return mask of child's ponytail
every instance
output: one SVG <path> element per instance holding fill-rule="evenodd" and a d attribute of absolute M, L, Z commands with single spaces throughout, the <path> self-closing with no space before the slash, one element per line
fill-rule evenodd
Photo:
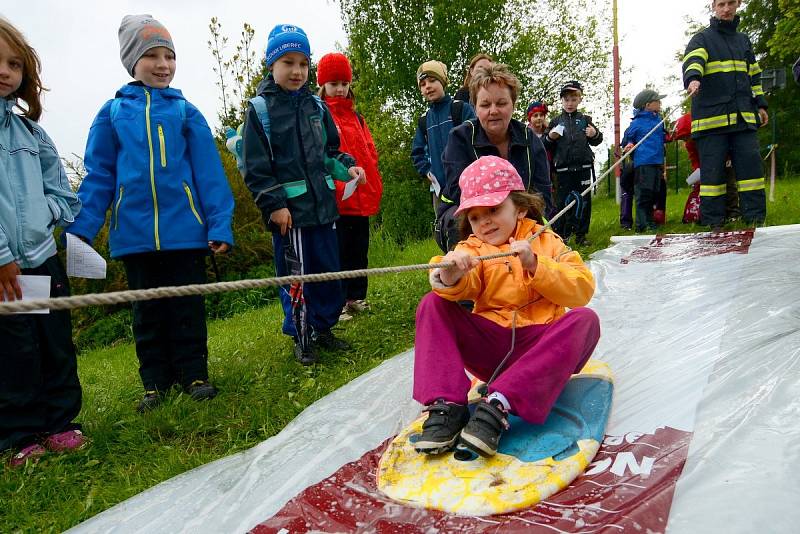
<path fill-rule="evenodd" d="M 42 114 L 41 93 L 46 90 L 42 85 L 40 77 L 41 69 L 41 62 L 36 52 L 27 42 L 22 33 L 7 20 L 0 16 L 0 38 L 4 39 L 11 49 L 21 56 L 23 61 L 23 72 L 21 86 L 10 96 L 17 99 L 17 106 L 23 111 L 23 115 L 34 121 L 38 121 Z M 24 101 L 26 108 L 19 105 L 19 100 Z"/>

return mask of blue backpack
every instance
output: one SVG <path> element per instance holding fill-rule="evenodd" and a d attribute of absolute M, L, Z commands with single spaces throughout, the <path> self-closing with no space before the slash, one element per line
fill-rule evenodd
<path fill-rule="evenodd" d="M 240 124 L 236 129 L 228 128 L 226 132 L 226 147 L 235 157 L 240 174 L 244 175 L 243 148 L 242 138 L 243 124 Z M 274 158 L 271 145 L 271 122 L 267 107 L 266 99 L 262 96 L 258 95 L 248 100 L 253 106 L 259 119 L 266 137 L 270 154 L 270 159 Z M 317 105 L 321 121 L 323 121 L 325 109 L 320 97 L 316 95 L 312 95 Z M 323 127 L 323 144 L 325 144 L 325 130 Z"/>

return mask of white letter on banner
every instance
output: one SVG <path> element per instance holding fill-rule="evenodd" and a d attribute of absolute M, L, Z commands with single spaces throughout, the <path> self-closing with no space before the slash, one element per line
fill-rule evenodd
<path fill-rule="evenodd" d="M 640 475 L 649 476 L 655 459 L 651 457 L 643 457 L 641 465 L 638 464 L 634 455 L 630 452 L 620 452 L 617 456 L 611 468 L 611 472 L 618 476 L 623 476 L 626 467 L 630 469 L 631 473 L 635 475 Z"/>

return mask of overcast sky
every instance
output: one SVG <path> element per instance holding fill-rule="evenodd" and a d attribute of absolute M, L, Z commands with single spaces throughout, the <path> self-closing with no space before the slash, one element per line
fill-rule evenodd
<path fill-rule="evenodd" d="M 0 8 L 0 13 L 23 31 L 43 62 L 43 81 L 51 91 L 46 94 L 42 123 L 63 155 L 72 153 L 83 154 L 88 130 L 96 113 L 104 102 L 113 97 L 116 90 L 131 80 L 120 63 L 117 30 L 124 14 L 149 13 L 165 25 L 172 35 L 177 50 L 177 71 L 172 86 L 182 90 L 187 99 L 197 106 L 213 126 L 219 104 L 212 66 L 213 60 L 206 44 L 210 36 L 208 26 L 212 15 L 219 18 L 224 33 L 229 36 L 229 50 L 237 40 L 244 22 L 250 23 L 256 29 L 255 44 L 260 54 L 265 49 L 267 33 L 276 24 L 289 22 L 303 27 L 309 36 L 314 60 L 335 49 L 338 43 L 347 44 L 337 4 L 329 0 L 254 1 L 232 0 L 217 1 L 201 0 L 152 1 L 148 0 L 84 0 L 73 2 L 53 0 L 15 0 L 16 9 Z M 705 21 L 707 1 L 699 0 L 619 0 L 620 46 L 624 67 L 633 67 L 622 94 L 630 99 L 648 82 L 659 84 L 671 74 L 680 74 L 680 66 L 673 60 L 675 52 L 686 45 L 684 16 Z M 663 93 L 676 94 L 681 88 L 680 83 L 663 87 Z M 631 111 L 623 108 L 623 131 Z M 608 138 L 612 137 L 612 125 L 603 125 Z M 673 97 L 666 102 L 673 105 L 679 98 Z M 9 6 L 13 1 L 3 0 L 3 6 Z"/>

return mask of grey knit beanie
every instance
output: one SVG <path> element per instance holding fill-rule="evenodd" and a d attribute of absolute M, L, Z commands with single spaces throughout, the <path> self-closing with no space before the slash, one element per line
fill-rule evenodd
<path fill-rule="evenodd" d="M 159 47 L 165 47 L 176 53 L 170 34 L 166 28 L 149 14 L 140 15 L 127 15 L 123 18 L 118 32 L 120 47 L 120 58 L 123 65 L 130 75 L 134 76 L 134 68 L 137 62 L 148 49 Z"/>

